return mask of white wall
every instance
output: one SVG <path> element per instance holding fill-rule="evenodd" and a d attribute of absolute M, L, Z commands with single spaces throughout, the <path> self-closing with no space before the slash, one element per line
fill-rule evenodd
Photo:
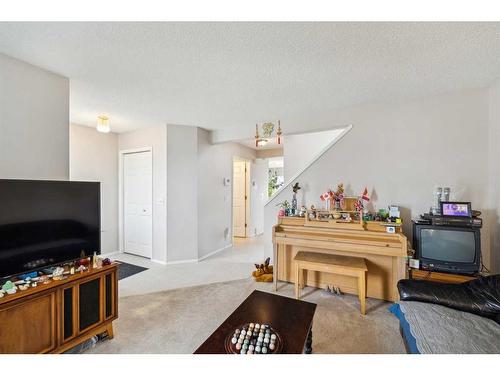
<path fill-rule="evenodd" d="M 439 186 L 449 186 L 452 190 L 452 199 L 472 201 L 473 208 L 483 211 L 484 228 L 482 232 L 484 263 L 490 264 L 490 240 L 489 227 L 490 215 L 488 149 L 489 123 L 488 112 L 488 90 L 478 89 L 451 93 L 408 102 L 398 102 L 350 108 L 337 112 L 331 120 L 334 124 L 353 124 L 353 129 L 297 179 L 303 187 L 299 198 L 309 205 L 313 204 L 320 205 L 319 197 L 326 187 L 334 187 L 340 182 L 344 182 L 348 194 L 359 194 L 366 185 L 372 197 L 372 209 L 384 208 L 391 203 L 402 207 L 405 234 L 411 238 L 411 225 L 410 218 L 428 210 L 432 203 L 434 187 Z M 276 202 L 291 198 L 291 188 L 286 188 L 265 207 L 265 228 L 266 254 L 272 254 L 270 230 L 276 221 Z"/>
<path fill-rule="evenodd" d="M 492 209 L 491 231 L 492 253 L 492 267 L 495 272 L 500 272 L 500 146 L 500 81 L 498 81 L 490 88 L 490 99 L 489 103 L 490 115 L 490 131 L 489 138 L 490 142 L 489 147 L 490 152 L 489 156 L 490 160 L 490 194 Z"/>
<path fill-rule="evenodd" d="M 233 157 L 241 157 L 251 161 L 251 179 L 256 183 L 251 192 L 251 208 L 249 232 L 261 234 L 263 230 L 263 204 L 266 199 L 265 194 L 267 187 L 267 167 L 263 161 L 255 161 L 255 150 L 233 143 L 211 145 L 209 132 L 200 128 L 176 125 L 167 125 L 118 135 L 119 150 L 147 147 L 153 147 L 153 193 L 154 197 L 153 222 L 154 231 L 153 244 L 153 259 L 162 262 L 172 263 L 196 261 L 232 244 L 232 186 L 224 187 L 223 182 L 224 177 L 232 178 L 232 165 Z M 161 205 L 162 200 L 167 203 Z"/>
<path fill-rule="evenodd" d="M 325 148 L 329 144 L 342 133 L 343 129 L 334 129 L 325 131 L 288 135 L 284 136 L 283 145 L 284 167 L 284 177 L 286 181 L 293 177 L 298 171 L 303 170 L 305 166 Z"/>
<path fill-rule="evenodd" d="M 145 147 L 152 147 L 153 167 L 153 260 L 163 263 L 167 261 L 167 211 L 166 207 L 167 187 L 167 130 L 166 126 L 157 126 L 119 134 L 118 138 L 119 150 L 127 150 Z M 123 244 L 119 242 L 119 246 L 123 249 Z"/>
<path fill-rule="evenodd" d="M 167 259 L 168 263 L 194 260 L 198 259 L 198 200 L 197 127 L 167 125 L 167 153 L 168 193 L 167 198 L 168 232 Z"/>
<path fill-rule="evenodd" d="M 70 180 L 77 181 L 99 181 L 101 184 L 101 250 L 103 254 L 117 252 L 118 250 L 118 135 L 114 133 L 105 134 L 97 132 L 95 128 L 71 124 L 69 137 L 70 143 Z"/>
<path fill-rule="evenodd" d="M 258 170 L 253 162 L 255 158 L 255 150 L 249 148 L 236 143 L 223 143 L 214 145 L 210 144 L 210 135 L 208 131 L 198 128 L 198 249 L 198 256 L 202 258 L 216 251 L 228 246 L 232 243 L 232 184 L 228 186 L 223 186 L 223 177 L 232 178 L 233 158 L 238 157 L 252 161 L 250 171 Z M 253 217 L 260 219 L 259 214 L 254 213 L 251 208 L 249 233 L 255 233 L 255 225 L 260 225 L 257 221 L 254 225 Z M 263 213 L 262 205 L 259 212 Z"/>
<path fill-rule="evenodd" d="M 69 80 L 65 78 L 34 66 L 0 54 L 0 178 L 45 179 L 54 179 L 67 180 L 69 176 Z"/>
<path fill-rule="evenodd" d="M 268 164 L 267 159 L 255 159 L 251 166 L 251 182 L 250 186 L 251 192 L 250 191 L 251 203 L 251 215 L 250 236 L 261 235 L 264 231 L 264 205 L 268 199 L 267 192 L 268 194 Z"/>

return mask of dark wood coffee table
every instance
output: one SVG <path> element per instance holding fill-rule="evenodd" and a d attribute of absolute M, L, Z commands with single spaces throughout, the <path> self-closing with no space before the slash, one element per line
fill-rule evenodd
<path fill-rule="evenodd" d="M 225 341 L 228 335 L 232 335 L 235 329 L 249 322 L 268 324 L 279 333 L 283 341 L 283 349 L 281 353 L 290 354 L 312 353 L 312 326 L 313 318 L 316 308 L 316 304 L 254 290 L 243 302 L 210 336 L 195 352 L 195 354 L 227 354 L 225 347 Z"/>

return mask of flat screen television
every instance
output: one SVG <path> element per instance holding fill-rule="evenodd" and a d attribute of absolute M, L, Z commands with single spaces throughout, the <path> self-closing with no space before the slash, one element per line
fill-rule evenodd
<path fill-rule="evenodd" d="M 416 252 L 416 258 L 420 260 L 420 269 L 457 273 L 462 274 L 471 274 L 476 273 L 480 270 L 481 260 L 480 228 L 443 226 L 427 224 L 414 224 L 413 233 L 413 247 Z"/>
<path fill-rule="evenodd" d="M 100 182 L 53 181 L 33 180 L 14 180 L 0 179 L 0 278 L 28 272 L 72 260 L 79 259 L 81 255 L 90 256 L 95 252 L 100 254 Z"/>

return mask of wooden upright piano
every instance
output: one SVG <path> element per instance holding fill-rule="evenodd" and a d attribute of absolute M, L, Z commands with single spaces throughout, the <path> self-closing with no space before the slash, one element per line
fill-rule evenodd
<path fill-rule="evenodd" d="M 274 271 L 274 285 L 276 290 L 278 281 L 294 282 L 293 259 L 297 251 L 310 251 L 359 257 L 364 257 L 368 268 L 367 277 L 367 297 L 375 298 L 390 301 L 396 301 L 400 298 L 397 289 L 397 283 L 400 279 L 407 278 L 406 261 L 408 250 L 408 241 L 398 228 L 396 233 L 386 233 L 385 228 L 376 223 L 366 223 L 363 230 L 336 228 L 308 225 L 304 218 L 294 217 L 284 217 L 278 219 L 278 224 L 273 227 Z M 341 291 L 357 295 L 357 284 L 356 279 L 346 276 L 313 271 L 307 271 L 305 278 L 305 285 L 314 287 L 323 288 L 334 286 L 339 287 Z"/>

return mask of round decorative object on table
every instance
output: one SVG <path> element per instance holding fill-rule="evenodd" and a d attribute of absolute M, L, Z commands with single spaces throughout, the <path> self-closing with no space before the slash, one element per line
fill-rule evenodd
<path fill-rule="evenodd" d="M 284 343 L 279 333 L 267 324 L 263 323 L 247 323 L 233 330 L 225 339 L 225 349 L 228 354 L 277 354 L 282 352 Z M 246 337 L 252 337 L 249 341 Z M 263 339 L 264 333 L 265 335 L 265 339 Z"/>

